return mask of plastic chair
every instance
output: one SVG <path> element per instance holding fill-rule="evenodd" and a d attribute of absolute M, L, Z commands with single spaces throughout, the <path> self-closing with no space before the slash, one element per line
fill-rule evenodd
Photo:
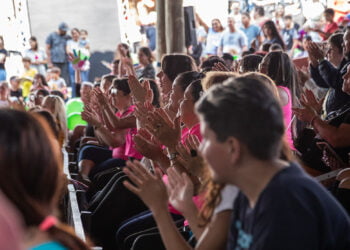
<path fill-rule="evenodd" d="M 74 130 L 75 127 L 79 125 L 87 125 L 87 122 L 81 118 L 81 112 L 72 112 L 74 113 L 70 113 L 67 117 L 67 126 L 69 130 Z"/>
<path fill-rule="evenodd" d="M 82 102 L 80 98 L 74 98 L 70 100 L 66 103 L 66 112 L 67 118 L 70 114 L 78 112 L 80 113 L 82 112 L 84 107 L 84 103 Z"/>

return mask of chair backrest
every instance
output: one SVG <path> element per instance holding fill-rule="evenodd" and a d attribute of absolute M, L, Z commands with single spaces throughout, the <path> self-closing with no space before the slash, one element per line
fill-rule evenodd
<path fill-rule="evenodd" d="M 81 118 L 81 112 L 73 112 L 67 116 L 67 126 L 69 130 L 74 130 L 75 127 L 79 125 L 87 125 L 87 122 Z"/>

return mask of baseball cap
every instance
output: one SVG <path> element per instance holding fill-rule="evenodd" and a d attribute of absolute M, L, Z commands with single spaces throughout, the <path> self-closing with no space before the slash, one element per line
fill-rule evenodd
<path fill-rule="evenodd" d="M 68 30 L 68 26 L 65 22 L 61 22 L 63 23 L 60 23 L 58 27 L 60 29 L 58 30 L 67 31 Z"/>

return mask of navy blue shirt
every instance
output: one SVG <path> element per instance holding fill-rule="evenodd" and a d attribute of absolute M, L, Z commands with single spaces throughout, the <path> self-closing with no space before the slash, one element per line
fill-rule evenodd
<path fill-rule="evenodd" d="M 233 218 L 227 248 L 231 250 L 251 249 L 282 250 L 319 250 L 324 249 L 335 250 L 350 249 L 350 221 L 345 211 L 326 189 L 308 176 L 295 163 L 277 173 L 262 192 L 254 208 L 250 208 L 247 197 L 242 193 L 239 194 L 235 202 L 233 213 Z"/>

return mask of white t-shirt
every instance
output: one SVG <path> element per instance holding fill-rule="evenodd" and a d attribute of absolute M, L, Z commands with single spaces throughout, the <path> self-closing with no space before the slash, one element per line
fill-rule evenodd
<path fill-rule="evenodd" d="M 235 32 L 230 32 L 230 30 L 226 30 L 222 35 L 220 43 L 221 48 L 222 46 L 223 53 L 237 54 L 241 53 L 243 48 L 248 46 L 248 40 L 246 35 L 242 31 L 237 29 Z M 234 50 L 237 53 L 233 53 Z"/>
<path fill-rule="evenodd" d="M 38 61 L 43 61 L 47 59 L 47 57 L 46 52 L 42 49 L 38 49 L 37 51 L 31 50 L 33 49 L 29 49 L 25 51 L 25 56 L 30 58 L 32 63 Z M 44 65 L 45 64 L 34 65 L 36 64 L 31 64 L 31 67 L 35 68 L 40 74 L 45 75 L 46 73 L 46 69 Z"/>
<path fill-rule="evenodd" d="M 233 210 L 235 200 L 238 195 L 239 191 L 238 187 L 237 187 L 233 185 L 226 185 L 221 191 L 221 201 L 215 209 L 213 214 L 217 214 L 223 211 L 228 210 Z"/>
<path fill-rule="evenodd" d="M 49 86 L 51 90 L 59 90 L 65 87 L 66 87 L 66 83 L 64 79 L 62 78 L 58 78 L 57 80 L 51 79 L 48 83 Z"/>

